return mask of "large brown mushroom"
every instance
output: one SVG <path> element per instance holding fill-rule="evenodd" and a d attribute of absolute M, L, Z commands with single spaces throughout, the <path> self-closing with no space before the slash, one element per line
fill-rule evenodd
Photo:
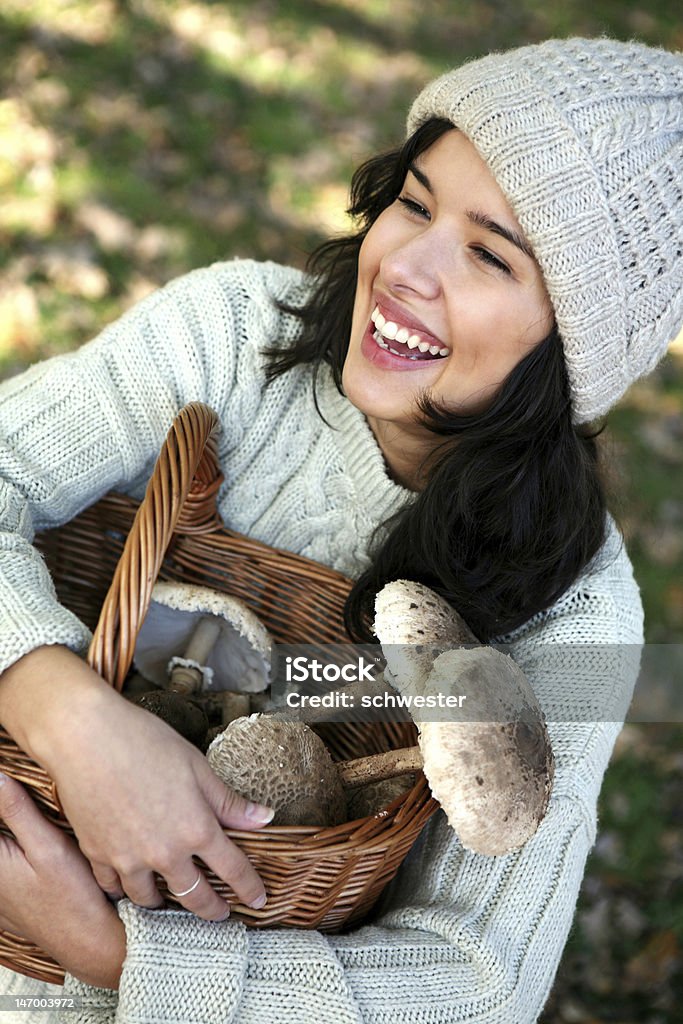
<path fill-rule="evenodd" d="M 430 787 L 464 846 L 476 852 L 493 855 L 511 851 L 523 845 L 536 830 L 547 809 L 554 773 L 554 760 L 542 710 L 523 672 L 511 658 L 487 646 L 470 647 L 477 641 L 458 613 L 424 585 L 403 580 L 390 583 L 377 595 L 374 629 L 381 643 L 392 683 L 403 693 L 425 698 L 457 694 L 461 707 L 445 721 L 423 712 L 414 716 L 419 730 L 418 742 Z"/>
<path fill-rule="evenodd" d="M 243 797 L 272 807 L 276 811 L 272 824 L 329 826 L 346 821 L 346 799 L 339 774 L 323 741 L 303 723 L 260 714 L 253 714 L 233 721 L 211 742 L 206 756 L 212 768 L 225 783 Z"/>

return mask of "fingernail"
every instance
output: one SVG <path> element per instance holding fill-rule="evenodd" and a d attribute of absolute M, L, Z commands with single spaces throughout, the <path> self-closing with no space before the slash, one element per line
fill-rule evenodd
<path fill-rule="evenodd" d="M 273 818 L 275 813 L 275 809 L 251 802 L 247 802 L 245 813 L 248 818 L 263 824 L 269 823 Z"/>
<path fill-rule="evenodd" d="M 0 772 L 0 786 L 4 785 L 8 778 L 4 773 Z"/>
<path fill-rule="evenodd" d="M 228 907 L 226 911 L 222 916 L 215 919 L 216 922 L 221 922 L 227 920 L 230 916 L 230 908 Z"/>
<path fill-rule="evenodd" d="M 267 894 L 264 894 L 254 901 L 249 904 L 250 907 L 254 909 L 260 909 L 264 907 L 267 901 Z"/>

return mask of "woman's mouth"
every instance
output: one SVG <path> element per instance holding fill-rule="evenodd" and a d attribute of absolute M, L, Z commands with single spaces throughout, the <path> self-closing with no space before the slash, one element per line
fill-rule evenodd
<path fill-rule="evenodd" d="M 443 358 L 449 355 L 450 351 L 447 347 L 436 344 L 431 344 L 418 333 L 403 325 L 394 321 L 387 320 L 380 310 L 379 306 L 375 306 L 370 318 L 375 328 L 372 336 L 379 347 L 393 355 L 413 361 L 425 361 Z"/>

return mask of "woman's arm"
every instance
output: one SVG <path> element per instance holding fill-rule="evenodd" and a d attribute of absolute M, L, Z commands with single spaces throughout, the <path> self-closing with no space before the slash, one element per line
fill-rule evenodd
<path fill-rule="evenodd" d="M 56 778 L 63 805 L 103 887 L 114 894 L 122 889 L 149 907 L 161 902 L 151 872 L 160 871 L 178 892 L 190 887 L 197 874 L 190 856 L 205 854 L 226 880 L 235 882 L 250 903 L 264 895 L 260 880 L 239 851 L 225 839 L 220 826 L 231 821 L 238 827 L 258 827 L 258 819 L 245 818 L 246 805 L 216 781 L 201 755 L 160 722 L 115 695 L 74 653 L 85 648 L 90 634 L 72 614 L 59 605 L 42 559 L 32 546 L 34 530 L 59 524 L 112 488 L 129 490 L 143 487 L 175 414 L 190 400 L 206 400 L 231 427 L 229 444 L 240 443 L 239 417 L 230 410 L 262 386 L 252 371 L 254 350 L 242 342 L 236 307 L 243 308 L 243 272 L 237 263 L 191 274 L 153 295 L 77 352 L 39 365 L 0 387 L 0 672 L 0 719 L 26 750 Z M 208 917 L 222 916 L 227 907 L 204 882 L 183 905 Z M 181 812 L 169 816 L 168 808 L 175 805 Z"/>

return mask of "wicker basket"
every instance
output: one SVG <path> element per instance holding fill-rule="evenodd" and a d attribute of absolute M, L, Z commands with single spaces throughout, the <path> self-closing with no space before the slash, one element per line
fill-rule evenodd
<path fill-rule="evenodd" d="M 321 564 L 256 542 L 223 528 L 216 510 L 216 495 L 222 480 L 216 454 L 217 416 L 204 405 L 195 402 L 185 407 L 172 425 L 142 503 L 112 493 L 65 525 L 38 538 L 61 600 L 95 631 L 87 662 L 120 691 L 132 660 L 137 635 L 156 579 L 179 580 L 209 586 L 241 598 L 256 612 L 279 643 L 348 643 L 341 613 L 351 582 Z M 387 812 L 331 828 L 269 826 L 256 832 L 224 830 L 244 851 L 264 881 L 268 895 L 267 908 L 258 912 L 238 903 L 233 892 L 202 865 L 217 890 L 233 903 L 232 917 L 253 926 L 291 926 L 336 931 L 358 922 L 368 913 L 437 806 L 421 773 L 412 789 L 392 804 Z M 402 723 L 337 724 L 325 726 L 324 738 L 334 757 L 341 760 L 412 744 L 416 739 L 413 725 Z M 61 812 L 52 780 L 0 729 L 0 759 L 2 770 L 23 782 L 51 820 L 70 832 Z M 61 983 L 64 971 L 40 949 L 9 933 L 0 931 L 0 964 L 45 981 Z"/>

